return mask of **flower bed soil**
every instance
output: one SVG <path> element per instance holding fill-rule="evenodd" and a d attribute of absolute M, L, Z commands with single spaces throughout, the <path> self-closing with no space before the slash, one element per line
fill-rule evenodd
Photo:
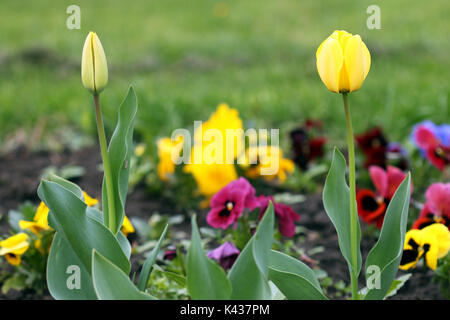
<path fill-rule="evenodd" d="M 5 219 L 7 212 L 12 209 L 17 209 L 20 204 L 27 200 L 38 204 L 39 200 L 36 193 L 40 178 L 43 169 L 51 165 L 59 167 L 70 164 L 84 167 L 86 171 L 82 177 L 74 181 L 89 194 L 100 199 L 102 173 L 97 169 L 101 161 L 97 146 L 77 151 L 67 151 L 57 154 L 42 151 L 31 153 L 21 148 L 0 158 L 0 214 L 4 215 L 0 222 L 0 234 L 3 238 L 8 235 L 9 228 Z M 301 244 L 306 250 L 322 246 L 324 250 L 314 255 L 313 259 L 318 261 L 320 267 L 336 282 L 340 280 L 349 281 L 346 263 L 339 250 L 337 235 L 323 208 L 320 194 L 308 195 L 305 201 L 293 207 L 301 216 L 300 224 L 306 228 L 305 241 Z M 433 274 L 430 270 L 420 269 L 414 271 L 412 276 L 405 286 L 399 290 L 398 294 L 390 299 L 444 299 L 437 285 L 431 281 Z M 171 212 L 172 205 L 157 197 L 147 193 L 144 186 L 138 184 L 127 200 L 126 214 L 131 217 L 136 216 L 148 219 L 155 210 L 162 213 Z M 19 292 L 10 291 L 7 295 L 0 294 L 0 299 L 51 299 L 50 294 L 38 295 L 31 291 Z M 375 241 L 364 236 L 361 244 L 363 257 L 365 257 Z M 140 258 L 132 256 L 133 270 L 138 270 Z M 187 221 L 179 226 L 188 234 L 190 233 L 190 225 Z M 364 286 L 362 275 L 360 286 Z M 200 220 L 205 216 L 201 216 Z"/>

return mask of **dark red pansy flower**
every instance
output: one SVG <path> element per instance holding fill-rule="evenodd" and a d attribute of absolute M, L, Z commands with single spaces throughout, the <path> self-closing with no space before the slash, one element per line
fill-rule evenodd
<path fill-rule="evenodd" d="M 211 208 L 207 216 L 207 220 L 208 224 L 215 228 L 220 228 L 225 229 L 236 222 L 246 208 L 252 210 L 260 205 L 255 196 L 255 190 L 247 180 L 242 177 L 231 182 L 214 195 L 211 199 L 210 204 Z"/>
<path fill-rule="evenodd" d="M 293 210 L 290 206 L 283 204 L 274 202 L 273 197 L 271 196 L 259 196 L 258 200 L 260 204 L 260 219 L 262 218 L 269 204 L 269 201 L 272 201 L 277 219 L 278 223 L 278 227 L 281 234 L 286 237 L 291 237 L 295 235 L 295 222 L 300 221 L 300 215 Z"/>
<path fill-rule="evenodd" d="M 167 250 L 164 252 L 163 259 L 165 260 L 169 260 L 169 261 L 174 259 L 176 257 L 177 253 L 175 249 L 169 249 L 171 250 Z"/>
<path fill-rule="evenodd" d="M 301 169 L 306 170 L 310 162 L 314 160 L 323 156 L 324 152 L 323 147 L 327 140 L 325 137 L 318 135 L 317 137 L 317 131 L 320 131 L 322 127 L 322 122 L 319 120 L 312 120 L 310 119 L 305 121 L 303 125 L 295 129 L 290 132 L 291 143 L 294 155 L 293 160 Z"/>
<path fill-rule="evenodd" d="M 386 154 L 386 150 L 388 142 L 381 128 L 379 127 L 375 127 L 362 134 L 354 136 L 359 147 L 365 155 L 365 161 L 364 166 L 367 168 L 373 165 L 376 165 L 385 168 L 387 163 Z"/>

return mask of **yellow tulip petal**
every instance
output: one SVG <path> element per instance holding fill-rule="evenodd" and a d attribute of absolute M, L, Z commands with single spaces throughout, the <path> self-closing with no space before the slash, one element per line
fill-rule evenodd
<path fill-rule="evenodd" d="M 95 69 L 94 73 L 95 81 L 95 87 L 98 93 L 99 92 L 104 89 L 107 84 L 108 80 L 108 71 L 107 62 L 104 50 L 100 41 L 96 33 L 93 33 L 92 40 L 92 45 L 94 57 L 94 61 Z"/>
<path fill-rule="evenodd" d="M 344 53 L 345 67 L 348 78 L 349 86 L 348 88 L 350 92 L 358 90 L 362 85 L 364 81 L 370 67 L 370 54 L 369 57 L 369 65 L 367 65 L 368 62 L 366 49 L 359 35 L 355 35 L 348 39 L 346 44 Z"/>
<path fill-rule="evenodd" d="M 81 72 L 82 82 L 85 88 L 90 89 L 88 90 L 94 91 L 95 87 L 94 70 L 94 63 L 92 51 L 92 40 L 93 32 L 90 32 L 86 38 L 83 49 L 82 53 Z"/>
<path fill-rule="evenodd" d="M 339 93 L 339 83 L 340 73 L 343 66 L 344 60 L 343 52 L 341 47 L 339 43 L 335 38 L 329 37 L 321 44 L 317 53 L 317 62 L 316 62 L 319 75 L 322 81 L 330 91 Z"/>

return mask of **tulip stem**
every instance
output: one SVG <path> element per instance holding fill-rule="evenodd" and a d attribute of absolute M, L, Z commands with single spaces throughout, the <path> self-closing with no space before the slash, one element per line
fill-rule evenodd
<path fill-rule="evenodd" d="M 116 225 L 115 204 L 113 190 L 111 169 L 109 159 L 106 139 L 101 108 L 99 94 L 95 92 L 94 96 L 94 100 L 96 112 L 96 120 L 100 146 L 103 164 L 104 173 L 104 177 L 106 185 L 106 189 L 108 206 L 108 213 L 104 212 L 103 214 L 108 214 L 108 227 L 114 235 L 116 231 Z"/>
<path fill-rule="evenodd" d="M 358 300 L 358 278 L 357 263 L 358 265 L 357 256 L 358 249 L 357 236 L 357 222 L 356 193 L 355 170 L 355 162 L 354 139 L 349 105 L 348 100 L 348 93 L 344 92 L 343 94 L 343 100 L 345 111 L 347 130 L 348 157 L 349 167 L 350 202 L 350 222 L 351 244 L 351 260 L 352 270 L 350 270 L 351 285 L 352 291 L 352 300 Z"/>

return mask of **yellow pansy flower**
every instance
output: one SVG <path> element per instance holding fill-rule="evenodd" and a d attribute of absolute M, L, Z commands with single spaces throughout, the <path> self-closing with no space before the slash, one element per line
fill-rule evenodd
<path fill-rule="evenodd" d="M 208 164 L 204 163 L 202 164 L 189 164 L 184 167 L 184 171 L 191 174 L 194 178 L 198 186 L 199 192 L 208 199 L 212 197 L 216 193 L 232 181 L 236 180 L 238 176 L 236 172 L 234 164 Z"/>
<path fill-rule="evenodd" d="M 425 258 L 425 262 L 430 269 L 435 270 L 437 266 L 437 260 L 446 256 L 450 249 L 450 232 L 446 226 L 440 223 L 436 223 L 421 229 L 413 229 L 408 231 L 405 237 L 405 241 L 403 253 L 399 268 L 403 270 L 407 270 L 415 267 L 417 263 L 422 256 Z"/>
<path fill-rule="evenodd" d="M 284 157 L 281 149 L 277 146 L 254 146 L 247 149 L 245 154 L 245 158 L 239 158 L 242 167 L 247 169 L 245 174 L 250 178 L 256 178 L 260 176 L 269 181 L 274 180 L 276 177 L 281 183 L 285 181 L 287 177 L 287 173 L 293 173 L 295 169 L 295 165 L 293 161 Z"/>
<path fill-rule="evenodd" d="M 440 223 L 436 223 L 426 227 L 420 230 L 422 233 L 422 245 L 424 252 L 426 264 L 433 270 L 435 270 L 437 266 L 437 260 L 447 255 L 450 249 L 450 232 L 446 226 Z"/>
<path fill-rule="evenodd" d="M 24 233 L 19 233 L 4 240 L 0 242 L 0 256 L 4 256 L 8 262 L 12 265 L 17 266 L 21 263 L 21 256 L 27 251 L 29 247 L 29 243 L 27 241 L 28 235 Z"/>
<path fill-rule="evenodd" d="M 23 231 L 28 229 L 35 234 L 39 236 L 41 232 L 52 228 L 48 224 L 48 217 L 49 209 L 42 200 L 36 211 L 34 216 L 33 221 L 21 220 L 19 222 L 19 226 Z M 89 196 L 86 192 L 83 191 L 84 200 L 87 205 L 91 207 L 97 204 L 98 200 Z"/>
<path fill-rule="evenodd" d="M 127 216 L 124 216 L 123 224 L 122 225 L 121 230 L 125 237 L 129 236 L 127 235 L 135 232 L 135 230 L 129 219 L 128 220 Z"/>
<path fill-rule="evenodd" d="M 215 140 L 215 133 L 220 134 L 222 139 L 222 149 L 218 151 L 222 153 L 222 157 L 218 156 L 216 157 L 221 158 L 221 163 L 232 163 L 244 149 L 244 134 L 242 120 L 240 119 L 238 110 L 230 107 L 225 103 L 220 103 L 215 112 L 213 112 L 208 120 L 202 123 L 203 124 L 194 131 L 194 146 L 203 148 L 202 149 L 203 158 L 207 157 L 216 158 L 215 149 L 213 147 L 210 153 L 207 148 L 214 143 L 214 146 L 221 142 Z"/>
<path fill-rule="evenodd" d="M 19 222 L 19 226 L 22 230 L 26 230 L 28 229 L 32 232 L 37 235 L 39 235 L 42 231 L 50 229 L 50 227 L 48 224 L 48 216 L 49 210 L 47 206 L 46 206 L 44 202 L 41 202 L 38 207 L 36 211 L 34 216 L 33 221 L 20 220 Z"/>
<path fill-rule="evenodd" d="M 139 143 L 141 144 L 138 144 L 135 148 L 134 152 L 135 156 L 140 157 L 145 154 L 146 149 L 146 145 L 143 143 Z"/>
<path fill-rule="evenodd" d="M 91 207 L 96 205 L 99 202 L 98 199 L 93 198 L 88 195 L 85 191 L 83 191 L 84 201 L 85 202 L 87 206 Z"/>
<path fill-rule="evenodd" d="M 178 135 L 175 141 L 168 137 L 162 138 L 157 141 L 157 145 L 159 161 L 157 168 L 157 173 L 159 178 L 163 181 L 168 181 L 169 175 L 174 173 L 175 169 L 175 164 L 172 158 L 172 153 L 176 152 L 178 156 L 182 150 L 183 135 Z"/>
<path fill-rule="evenodd" d="M 329 90 L 337 93 L 357 91 L 361 87 L 370 69 L 371 61 L 370 53 L 367 47 L 364 43 L 359 35 L 354 35 L 342 30 L 336 30 L 327 39 L 323 41 L 317 50 L 316 55 L 316 60 L 317 68 L 320 78 Z"/>

